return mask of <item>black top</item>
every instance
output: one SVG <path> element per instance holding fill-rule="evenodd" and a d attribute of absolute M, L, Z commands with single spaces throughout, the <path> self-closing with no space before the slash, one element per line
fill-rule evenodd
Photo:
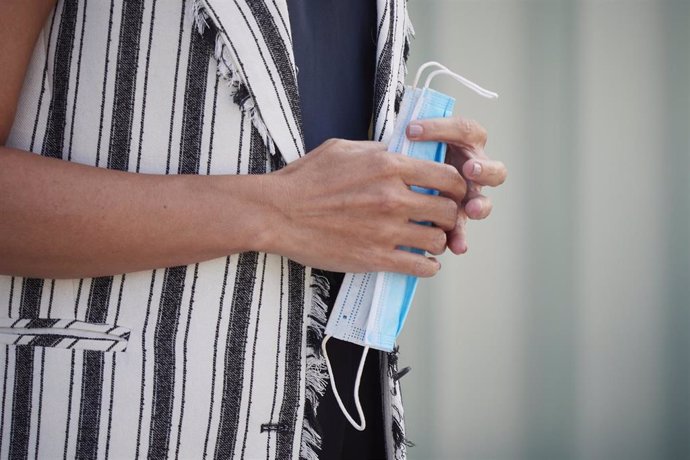
<path fill-rule="evenodd" d="M 306 152 L 311 151 L 329 138 L 342 138 L 352 140 L 367 140 L 372 114 L 376 51 L 376 2 L 368 0 L 288 0 L 288 5 L 301 103 Z M 367 422 L 366 431 L 359 432 L 352 428 L 341 412 L 329 385 L 319 404 L 317 415 L 323 442 L 321 459 L 385 458 L 378 360 L 378 353 L 373 349 L 369 354 L 362 378 L 360 395 Z M 356 372 L 363 347 L 333 339 L 327 345 L 341 398 L 352 415 L 357 418 L 352 393 Z M 344 274 L 318 271 L 328 277 L 331 284 L 330 297 L 327 302 L 330 314 Z"/>
<path fill-rule="evenodd" d="M 306 151 L 310 151 L 329 138 L 336 137 L 353 140 L 367 140 L 372 110 L 376 52 L 376 2 L 369 0 L 288 0 L 295 60 L 298 70 L 298 80 L 304 130 Z"/>

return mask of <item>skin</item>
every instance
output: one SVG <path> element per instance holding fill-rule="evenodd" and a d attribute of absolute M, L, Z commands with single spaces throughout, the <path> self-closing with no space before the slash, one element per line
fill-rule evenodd
<path fill-rule="evenodd" d="M 484 186 L 495 187 L 502 185 L 507 177 L 507 168 L 502 162 L 490 159 L 485 152 L 487 140 L 487 131 L 476 121 L 457 116 L 452 118 L 438 119 L 416 120 L 410 123 L 407 129 L 407 135 L 409 139 L 417 141 L 439 141 L 448 143 L 446 162 L 461 172 L 467 183 L 468 188 L 466 197 L 460 204 L 455 228 L 447 233 L 448 248 L 455 254 L 461 254 L 467 252 L 466 229 L 467 219 L 478 220 L 484 219 L 489 216 L 493 208 L 492 201 L 481 193 Z"/>
<path fill-rule="evenodd" d="M 37 155 L 6 146 L 30 56 L 54 0 L 3 0 L 0 4 L 0 216 L 0 274 L 49 278 L 72 278 L 100 276 L 193 263 L 246 251 L 261 251 L 284 255 L 305 265 L 342 272 L 395 271 L 426 277 L 436 274 L 441 266 L 434 257 L 412 254 L 396 248 L 403 245 L 424 249 L 435 256 L 444 252 L 447 246 L 457 254 L 467 250 L 464 227 L 467 216 L 476 220 L 488 216 L 492 203 L 481 194 L 481 185 L 498 186 L 505 178 L 505 166 L 489 159 L 484 152 L 486 133 L 478 124 L 458 118 L 421 121 L 422 134 L 414 136 L 407 130 L 412 139 L 445 141 L 449 144 L 448 164 L 438 164 L 389 153 L 382 143 L 331 139 L 302 158 L 273 173 L 253 176 L 219 175 L 209 176 L 136 174 L 83 165 Z M 410 191 L 410 185 L 436 188 L 443 196 L 426 196 Z M 420 226 L 409 221 L 432 221 L 436 227 Z M 483 168 L 478 177 L 470 174 L 475 163 Z"/>

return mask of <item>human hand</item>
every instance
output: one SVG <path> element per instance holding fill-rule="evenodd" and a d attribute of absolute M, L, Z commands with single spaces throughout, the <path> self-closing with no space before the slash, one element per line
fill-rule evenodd
<path fill-rule="evenodd" d="M 274 210 L 271 225 L 276 231 L 267 251 L 284 255 L 300 263 L 322 269 L 344 272 L 399 272 L 424 277 L 433 276 L 441 267 L 436 259 L 402 250 L 399 246 L 418 248 L 437 256 L 446 250 L 447 233 L 457 227 L 458 203 L 462 203 L 466 192 L 465 180 L 455 167 L 387 152 L 384 143 L 330 139 L 304 157 L 269 175 Z M 440 190 L 445 196 L 431 196 L 411 191 L 411 185 Z M 433 222 L 437 227 L 420 225 L 412 221 Z"/>
<path fill-rule="evenodd" d="M 487 133 L 485 129 L 475 121 L 456 116 L 456 117 L 416 120 L 408 124 L 407 135 L 410 140 L 419 141 L 434 141 L 447 143 L 446 163 L 451 165 L 461 172 L 467 183 L 467 194 L 459 204 L 456 226 L 447 232 L 447 245 L 456 254 L 461 254 L 467 251 L 466 224 L 468 218 L 477 220 L 486 218 L 491 212 L 493 207 L 491 200 L 482 194 L 482 186 L 497 187 L 505 181 L 508 171 L 502 162 L 489 159 L 485 152 Z"/>

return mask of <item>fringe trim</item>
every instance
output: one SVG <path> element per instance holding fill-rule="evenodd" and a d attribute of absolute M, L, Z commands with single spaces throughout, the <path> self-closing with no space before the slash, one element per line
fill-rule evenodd
<path fill-rule="evenodd" d="M 392 431 L 394 447 L 394 457 L 397 459 L 406 459 L 406 452 L 408 447 L 413 447 L 415 444 L 406 437 L 404 423 L 404 417 L 402 405 L 402 397 L 400 393 L 400 386 L 399 381 L 395 381 L 393 377 L 397 372 L 397 368 L 399 348 L 396 346 L 393 352 L 388 354 L 389 372 L 389 380 L 391 383 L 393 391 L 392 414 Z M 404 47 L 399 68 L 394 107 L 394 111 L 397 117 L 399 111 L 401 102 L 403 98 L 405 89 L 405 79 L 408 72 L 407 64 L 412 40 L 415 36 L 415 32 L 408 13 L 407 2 L 405 2 L 404 25 Z"/>
<path fill-rule="evenodd" d="M 231 88 L 231 95 L 234 103 L 238 105 L 240 109 L 251 121 L 254 127 L 260 135 L 264 144 L 272 156 L 276 153 L 275 145 L 261 116 L 257 105 L 241 75 L 233 61 L 229 47 L 221 31 L 215 30 L 215 45 L 214 56 L 217 62 L 217 73 Z M 209 17 L 204 0 L 193 0 L 191 8 L 194 21 L 198 32 L 202 34 L 209 28 L 216 28 L 209 24 Z"/>
<path fill-rule="evenodd" d="M 394 111 L 396 115 L 399 113 L 400 105 L 404 95 L 405 85 L 405 79 L 408 72 L 407 64 L 410 50 L 411 42 L 415 35 L 415 31 L 411 22 L 406 2 L 405 3 L 404 26 L 404 43 L 403 52 L 401 58 L 401 65 L 399 66 L 399 70 L 397 78 L 396 97 L 394 103 Z"/>
<path fill-rule="evenodd" d="M 398 407 L 394 406 L 392 411 L 393 415 L 393 421 L 392 425 L 393 437 L 396 448 L 396 451 L 401 450 L 403 454 L 406 453 L 406 447 L 415 447 L 415 444 L 406 437 L 405 432 L 403 421 L 403 415 Z"/>
<path fill-rule="evenodd" d="M 392 433 L 394 448 L 394 457 L 397 459 L 406 459 L 406 451 L 408 447 L 413 447 L 415 444 L 406 437 L 404 421 L 404 410 L 402 402 L 402 398 L 400 382 L 395 377 L 398 372 L 399 346 L 396 345 L 392 351 L 388 353 L 388 377 L 392 395 L 391 403 Z"/>
<path fill-rule="evenodd" d="M 327 306 L 325 301 L 329 296 L 330 285 L 327 278 L 312 271 L 312 282 L 311 287 L 312 291 L 311 308 L 307 330 L 307 347 L 305 389 L 305 405 L 300 450 L 300 459 L 311 460 L 318 460 L 322 445 L 321 430 L 316 416 L 320 398 L 325 393 L 328 383 L 328 376 L 326 362 L 321 353 L 321 342 L 323 338 L 327 322 Z"/>

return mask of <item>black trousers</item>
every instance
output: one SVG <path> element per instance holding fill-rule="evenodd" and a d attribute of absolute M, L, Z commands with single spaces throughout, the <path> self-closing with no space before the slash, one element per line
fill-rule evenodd
<path fill-rule="evenodd" d="M 367 356 L 360 386 L 360 398 L 366 421 L 366 429 L 361 432 L 353 428 L 342 413 L 333 393 L 330 382 L 318 408 L 317 417 L 321 428 L 322 438 L 322 450 L 320 458 L 324 460 L 344 460 L 385 459 L 385 447 L 383 427 L 383 417 L 378 350 L 370 350 Z M 335 339 L 328 341 L 328 351 L 340 396 L 352 417 L 357 421 L 358 417 L 354 403 L 353 391 L 356 374 L 363 347 Z"/>
<path fill-rule="evenodd" d="M 352 427 L 343 414 L 335 398 L 330 382 L 318 406 L 317 417 L 322 437 L 321 460 L 374 460 L 385 459 L 385 440 L 383 428 L 383 412 L 381 394 L 381 383 L 378 350 L 369 350 L 363 371 L 360 387 L 360 400 L 366 420 L 366 429 L 361 432 Z M 351 416 L 357 420 L 358 415 L 354 404 L 353 389 L 363 347 L 333 338 L 328 341 L 328 353 L 340 397 Z M 330 313 L 342 281 L 343 275 L 339 273 L 320 271 L 320 273 L 329 278 L 331 289 L 330 295 L 327 301 Z"/>

